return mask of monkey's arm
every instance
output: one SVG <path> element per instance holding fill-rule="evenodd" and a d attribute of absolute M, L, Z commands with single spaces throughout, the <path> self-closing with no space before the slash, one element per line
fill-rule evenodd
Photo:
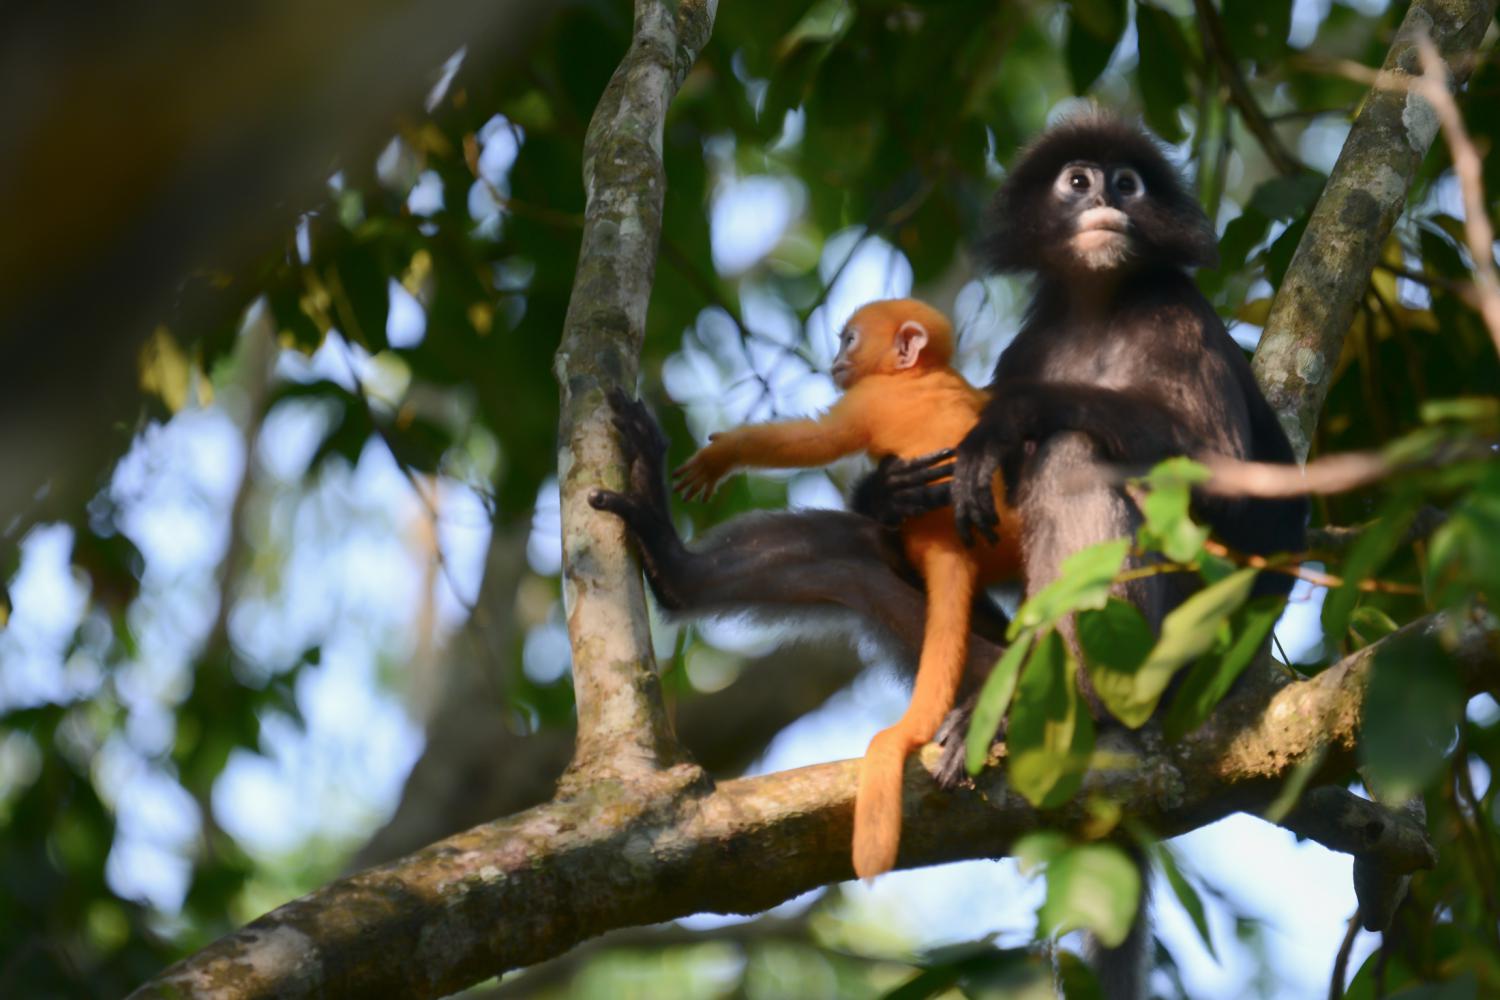
<path fill-rule="evenodd" d="M 705 497 L 712 493 L 721 479 L 737 468 L 795 468 L 820 466 L 864 449 L 868 445 L 863 395 L 851 391 L 820 418 L 750 425 L 711 435 L 709 443 L 674 472 L 674 486 L 687 499 Z"/>
<path fill-rule="evenodd" d="M 994 397 L 981 414 L 978 425 L 957 446 L 951 495 L 958 529 L 965 542 L 971 542 L 975 531 L 994 542 L 998 517 L 991 485 L 996 471 L 1003 471 L 1008 492 L 1014 494 L 1027 443 L 1039 444 L 1059 432 L 1080 432 L 1091 438 L 1103 459 L 1130 464 L 1151 462 L 1191 450 L 1193 426 L 1162 401 L 1148 394 L 1086 384 L 1007 379 L 995 383 Z"/>

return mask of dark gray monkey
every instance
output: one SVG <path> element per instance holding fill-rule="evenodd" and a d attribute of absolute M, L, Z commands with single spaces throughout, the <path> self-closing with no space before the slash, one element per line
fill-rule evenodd
<path fill-rule="evenodd" d="M 1291 463 L 1295 456 L 1243 353 L 1187 272 L 1217 262 L 1215 231 L 1156 143 L 1136 125 L 1095 111 L 1063 121 L 1049 129 L 1017 158 L 992 205 L 981 256 L 995 272 L 1033 274 L 1033 296 L 1020 331 L 999 359 L 991 386 L 993 400 L 955 452 L 884 464 L 856 491 L 855 513 L 785 512 L 736 518 L 688 549 L 672 527 L 660 478 L 661 434 L 642 411 L 621 400 L 619 426 L 633 457 L 630 493 L 597 492 L 590 502 L 625 518 L 638 544 L 652 588 L 666 607 L 685 613 L 827 607 L 848 609 L 914 661 L 921 639 L 923 592 L 880 526 L 952 502 L 960 532 L 991 536 L 998 521 L 989 484 L 1000 469 L 1021 513 L 1026 593 L 1033 593 L 1057 577 L 1063 560 L 1085 546 L 1132 533 L 1140 520 L 1134 504 L 1118 486 L 1077 484 L 1101 463 L 1143 466 L 1172 456 L 1210 453 L 1257 461 Z M 1231 549 L 1265 555 L 1305 548 L 1306 501 L 1196 497 L 1195 511 Z M 1145 920 L 1138 920 L 1133 940 L 1097 959 L 1107 998 L 1132 998 L 1144 993 Z M 1155 624 L 1188 593 L 1182 577 L 1154 576 L 1130 584 L 1123 593 Z M 976 627 L 966 684 L 971 691 L 995 659 L 994 629 Z M 958 779 L 965 708 L 948 730 L 942 781 Z M 1258 593 L 1286 593 L 1291 578 L 1266 574 L 1257 585 Z"/>

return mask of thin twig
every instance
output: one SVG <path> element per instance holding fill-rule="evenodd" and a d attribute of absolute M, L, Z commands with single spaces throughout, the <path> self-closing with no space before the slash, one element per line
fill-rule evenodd
<path fill-rule="evenodd" d="M 1328 995 L 1330 1000 L 1340 1000 L 1344 995 L 1344 985 L 1347 979 L 1348 966 L 1352 953 L 1352 949 L 1360 929 L 1359 914 L 1357 909 L 1349 920 L 1345 935 L 1337 953 L 1331 977 Z"/>
<path fill-rule="evenodd" d="M 1375 484 L 1397 472 L 1438 466 L 1467 458 L 1493 457 L 1492 442 L 1462 442 L 1422 462 L 1396 462 L 1381 452 L 1369 451 L 1340 453 L 1319 458 L 1298 469 L 1296 465 L 1246 461 L 1213 455 L 1198 456 L 1197 460 L 1210 469 L 1213 477 L 1199 487 L 1206 493 L 1221 496 L 1281 499 L 1313 494 L 1322 495 L 1343 493 Z"/>
<path fill-rule="evenodd" d="M 1239 565 L 1279 573 L 1332 589 L 1343 586 L 1346 581 L 1342 577 L 1306 568 L 1301 563 L 1305 555 L 1270 558 L 1256 554 L 1239 553 L 1218 542 L 1209 541 L 1204 544 L 1205 550 L 1221 558 L 1225 558 Z M 1423 593 L 1419 586 L 1373 579 L 1362 579 L 1357 584 L 1357 589 L 1366 592 L 1419 596 Z"/>
<path fill-rule="evenodd" d="M 1228 39 L 1228 35 L 1222 20 L 1210 0 L 1193 0 L 1206 50 L 1219 67 L 1233 103 L 1238 110 L 1247 128 L 1255 137 L 1275 169 L 1283 175 L 1295 175 L 1304 169 L 1303 164 L 1282 142 L 1256 100 L 1238 66 Z"/>
<path fill-rule="evenodd" d="M 1411 80 L 1410 87 L 1427 101 L 1439 119 L 1463 195 L 1464 207 L 1464 231 L 1473 262 L 1476 290 L 1480 300 L 1479 311 L 1498 350 L 1500 350 L 1500 278 L 1494 262 L 1494 229 L 1489 216 L 1483 188 L 1481 158 L 1464 125 L 1448 85 L 1448 70 L 1431 38 L 1424 32 L 1418 36 L 1417 43 L 1424 72 Z"/>
<path fill-rule="evenodd" d="M 1473 281 L 1456 280 L 1384 262 L 1380 262 L 1376 267 L 1396 276 L 1409 280 L 1429 288 L 1437 288 L 1454 295 L 1477 312 L 1480 308 L 1480 298 Z"/>

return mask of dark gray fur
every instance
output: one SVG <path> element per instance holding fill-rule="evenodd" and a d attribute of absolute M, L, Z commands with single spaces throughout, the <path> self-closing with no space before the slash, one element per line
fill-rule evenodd
<path fill-rule="evenodd" d="M 894 642 L 908 664 L 920 649 L 924 606 L 921 588 L 881 522 L 952 502 L 961 531 L 987 533 L 997 522 L 989 484 L 996 469 L 1003 471 L 1024 523 L 1023 549 L 1028 596 L 1056 577 L 1065 558 L 1087 545 L 1133 533 L 1140 516 L 1126 493 L 1112 486 L 1076 492 L 1077 474 L 1103 462 L 1143 465 L 1176 455 L 1213 453 L 1260 461 L 1291 463 L 1294 454 L 1245 357 L 1185 269 L 1217 262 L 1215 232 L 1152 138 L 1130 123 L 1093 113 L 1053 127 L 1019 157 L 994 201 L 983 251 L 993 270 L 1034 274 L 1034 293 L 1023 327 L 999 359 L 991 387 L 995 396 L 949 466 L 943 457 L 884 464 L 856 496 L 857 514 L 818 512 L 768 514 L 736 519 L 689 549 L 671 526 L 658 460 L 635 463 L 630 495 L 600 492 L 592 502 L 627 518 L 658 600 L 671 609 L 693 613 L 762 608 L 835 606 L 851 611 Z M 1304 549 L 1306 502 L 1198 498 L 1197 513 L 1227 545 L 1262 555 Z M 1083 268 L 1068 244 L 1080 213 L 1104 205 L 1128 215 L 1128 252 L 1106 273 Z M 1124 948 L 1099 954 L 1097 966 L 1108 1000 L 1141 996 L 1149 934 L 1144 915 Z M 1127 165 L 1144 180 L 1145 196 L 1122 198 L 1111 181 L 1087 191 L 1059 190 L 1055 183 L 1063 167 L 1080 161 L 1107 179 Z M 1188 593 L 1182 577 L 1152 577 L 1122 591 L 1155 624 Z M 972 691 L 995 660 L 998 636 L 977 618 L 966 686 Z M 968 700 L 947 725 L 942 781 L 958 781 Z M 644 441 L 644 410 L 621 421 L 623 435 Z M 1261 592 L 1287 592 L 1291 579 L 1267 574 L 1257 586 Z M 952 485 L 932 478 L 952 471 Z"/>

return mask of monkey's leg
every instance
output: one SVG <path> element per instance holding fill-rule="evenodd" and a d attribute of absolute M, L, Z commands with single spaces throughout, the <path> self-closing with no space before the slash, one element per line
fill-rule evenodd
<path fill-rule="evenodd" d="M 1085 435 L 1069 433 L 1050 438 L 1027 463 L 1022 472 L 1019 506 L 1024 533 L 1023 542 L 1027 597 L 1057 578 L 1066 558 L 1084 547 L 1119 537 L 1134 536 L 1141 517 L 1130 499 L 1118 488 L 1099 486 L 1078 490 L 1076 472 L 1098 461 L 1094 443 Z M 1145 997 L 1146 960 L 1152 937 L 1149 927 L 1149 871 L 1143 854 L 1126 848 L 1141 873 L 1142 889 L 1131 931 L 1120 947 L 1106 948 L 1094 941 L 1089 946 L 1092 961 L 1106 999 Z M 1186 595 L 1181 579 L 1158 574 L 1130 582 L 1115 592 L 1141 610 L 1155 633 L 1163 616 Z M 1084 676 L 1079 683 L 1096 719 L 1108 718 Z M 1071 618 L 1060 629 L 1076 656 L 1079 648 Z"/>
<path fill-rule="evenodd" d="M 1024 464 L 1014 502 L 1020 514 L 1026 594 L 1028 598 L 1060 576 L 1062 562 L 1080 549 L 1112 539 L 1133 536 L 1141 517 L 1129 498 L 1118 488 L 1103 485 L 1080 488 L 1078 483 L 1090 479 L 1078 473 L 1099 463 L 1096 446 L 1090 437 L 1079 433 L 1062 433 L 1049 438 Z M 1181 581 L 1166 575 L 1154 575 L 1123 585 L 1116 594 L 1139 608 L 1156 631 L 1163 616 L 1187 594 L 1179 589 Z M 974 705 L 972 697 L 961 703 L 943 729 L 943 751 L 935 776 L 946 787 L 956 784 L 965 774 L 965 742 Z M 1104 710 L 1083 677 L 1080 684 L 1095 719 L 1104 719 Z M 1077 657 L 1078 649 L 1073 620 L 1065 620 L 1059 628 Z"/>
<path fill-rule="evenodd" d="M 969 615 L 977 571 L 974 559 L 959 547 L 954 539 L 952 544 L 929 544 L 921 554 L 928 595 L 925 633 L 912 698 L 901 720 L 874 736 L 862 761 L 854 821 L 853 866 L 859 878 L 871 879 L 895 865 L 901 830 L 904 762 L 910 752 L 933 738 L 953 704 L 959 688 L 968 651 Z"/>

